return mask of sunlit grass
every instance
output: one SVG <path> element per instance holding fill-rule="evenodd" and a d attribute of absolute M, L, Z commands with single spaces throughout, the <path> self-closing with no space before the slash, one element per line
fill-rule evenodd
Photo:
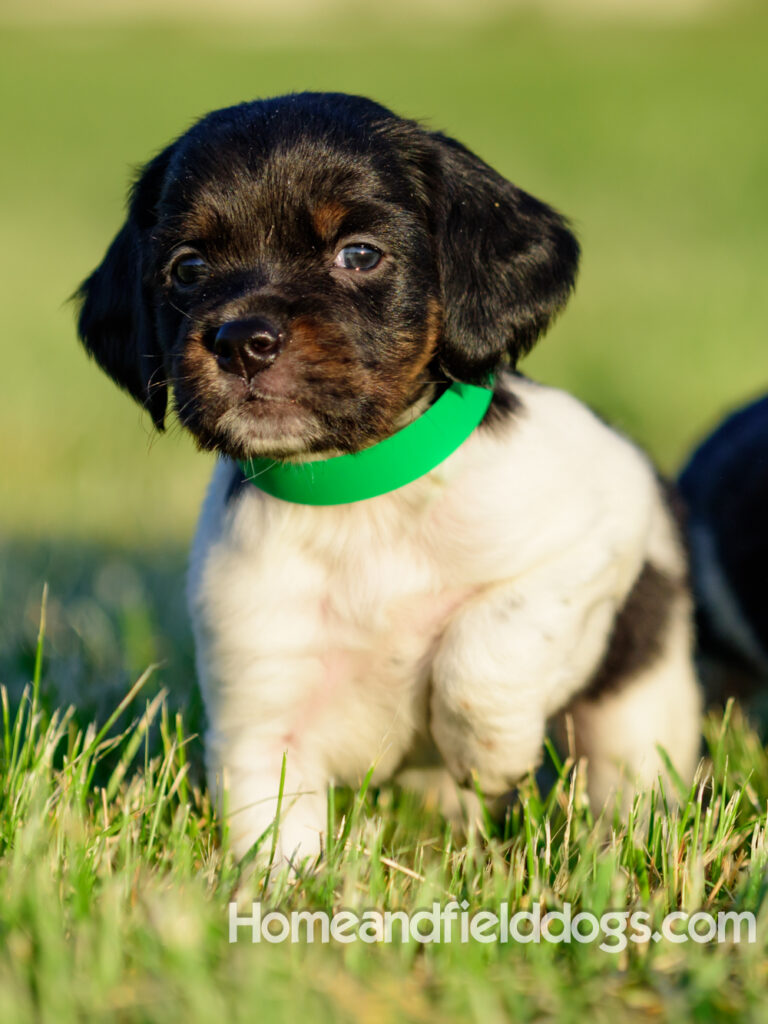
<path fill-rule="evenodd" d="M 14 705 L 3 686 L 0 740 L 0 1011 L 12 1022 L 99 1019 L 112 1013 L 123 1021 L 209 1020 L 214 1012 L 238 1019 L 294 1020 L 306 1012 L 314 1021 L 455 1020 L 570 1018 L 583 1013 L 611 1021 L 627 1004 L 671 1022 L 684 1010 L 702 1019 L 747 1019 L 761 1001 L 765 983 L 766 802 L 768 798 L 768 759 L 753 728 L 734 705 L 707 718 L 707 753 L 694 783 L 675 808 L 657 794 L 638 795 L 631 815 L 593 819 L 585 795 L 584 767 L 549 751 L 555 782 L 545 791 L 530 777 L 505 820 L 458 839 L 444 820 L 412 794 L 391 786 L 329 793 L 329 838 L 322 862 L 290 874 L 259 861 L 238 865 L 224 844 L 201 780 L 199 738 L 187 732 L 183 711 L 172 709 L 166 691 L 144 697 L 151 669 L 138 678 L 103 724 L 82 719 L 74 707 L 47 709 L 46 693 L 55 663 L 45 670 L 43 622 L 36 647 L 31 682 Z M 234 946 L 228 942 L 228 904 L 236 901 L 244 914 L 256 899 L 267 909 L 421 910 L 455 898 L 475 911 L 508 902 L 514 910 L 542 910 L 647 911 L 653 929 L 670 910 L 751 910 L 759 915 L 756 944 L 630 944 L 621 952 L 604 952 L 595 944 L 481 944 L 301 945 L 252 944 L 245 929 Z"/>

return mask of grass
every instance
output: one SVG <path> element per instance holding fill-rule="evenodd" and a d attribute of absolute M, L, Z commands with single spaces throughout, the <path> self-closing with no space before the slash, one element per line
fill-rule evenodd
<path fill-rule="evenodd" d="M 320 869 L 293 878 L 280 871 L 265 890 L 265 870 L 239 867 L 222 844 L 200 777 L 200 746 L 182 711 L 172 712 L 164 689 L 147 696 L 151 669 L 138 679 L 101 727 L 82 721 L 77 708 L 46 710 L 44 613 L 35 647 L 32 677 L 14 711 L 2 687 L 0 832 L 0 1011 L 15 1022 L 96 1020 L 145 1021 L 232 1019 L 347 1021 L 575 1020 L 656 1017 L 661 1020 L 760 1020 L 766 981 L 766 907 L 768 758 L 754 729 L 733 705 L 706 722 L 707 754 L 695 783 L 676 811 L 652 795 L 639 796 L 629 820 L 593 821 L 584 796 L 584 766 L 552 759 L 555 782 L 547 792 L 528 778 L 507 821 L 458 843 L 440 816 L 397 787 L 334 793 L 329 805 L 331 839 Z M 586 909 L 593 913 L 645 910 L 654 929 L 669 910 L 752 910 L 759 918 L 756 944 L 629 943 L 622 952 L 603 952 L 595 945 L 526 944 L 252 945 L 245 931 L 236 945 L 228 944 L 228 903 L 235 900 L 244 912 L 256 898 L 268 909 L 418 909 L 454 898 L 477 910 L 508 902 L 515 909 Z"/>
<path fill-rule="evenodd" d="M 178 431 L 153 439 L 139 412 L 77 351 L 67 297 L 100 257 L 118 225 L 127 173 L 205 110 L 245 98 L 303 88 L 358 90 L 452 132 L 515 180 L 573 216 L 586 253 L 577 296 L 524 369 L 573 391 L 646 445 L 665 470 L 675 470 L 698 435 L 727 407 L 766 387 L 764 316 L 768 80 L 763 72 L 766 14 L 741 4 L 701 20 L 666 24 L 542 18 L 530 13 L 479 23 L 387 25 L 371 12 L 337 22 L 275 26 L 164 22 L 0 27 L 0 85 L 8 98 L 0 182 L 4 327 L 0 531 L 0 1016 L 10 1021 L 163 1020 L 464 1021 L 625 1019 L 761 1021 L 766 981 L 766 823 L 768 764 L 760 727 L 735 706 L 708 716 L 702 774 L 676 811 L 644 796 L 627 821 L 593 822 L 583 798 L 583 767 L 550 759 L 551 784 L 528 779 L 512 817 L 460 843 L 439 815 L 396 787 L 332 794 L 330 849 L 316 873 L 263 890 L 264 874 L 242 872 L 221 839 L 202 781 L 202 715 L 183 600 L 184 555 L 210 464 Z M 259 897 L 282 908 L 423 908 L 453 896 L 477 909 L 508 900 L 517 908 L 645 909 L 657 923 L 669 909 L 752 910 L 759 915 L 756 945 L 645 944 L 606 954 L 592 945 L 229 945 L 226 905 Z M 50 587 L 41 630 L 41 590 Z"/>

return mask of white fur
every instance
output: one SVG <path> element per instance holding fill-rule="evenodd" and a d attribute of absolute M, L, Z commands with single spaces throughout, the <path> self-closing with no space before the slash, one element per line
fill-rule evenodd
<path fill-rule="evenodd" d="M 500 426 L 476 431 L 458 451 L 425 477 L 393 493 L 346 506 L 309 507 L 285 503 L 248 486 L 229 504 L 225 497 L 233 465 L 221 459 L 206 498 L 192 555 L 189 586 L 200 678 L 209 718 L 207 749 L 210 783 L 225 800 L 234 850 L 242 855 L 273 821 L 282 759 L 287 756 L 280 836 L 281 855 L 315 855 L 321 847 L 328 783 L 357 785 L 373 764 L 375 781 L 389 778 L 402 766 L 433 762 L 436 748 L 458 782 L 474 772 L 487 793 L 497 795 L 537 763 L 546 722 L 582 690 L 603 657 L 614 619 L 645 561 L 678 578 L 685 570 L 653 473 L 644 456 L 567 394 L 510 376 L 508 383 L 523 407 Z M 593 761 L 594 796 L 601 801 L 619 782 L 622 761 L 631 776 L 650 782 L 660 767 L 654 744 L 663 743 L 682 774 L 691 777 L 698 757 L 699 697 L 691 665 L 687 599 L 683 596 L 670 621 L 663 657 L 615 696 L 574 706 L 577 740 Z"/>

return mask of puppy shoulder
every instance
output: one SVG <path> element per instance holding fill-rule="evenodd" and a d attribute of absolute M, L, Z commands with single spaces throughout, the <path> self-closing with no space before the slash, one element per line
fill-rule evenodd
<path fill-rule="evenodd" d="M 555 443 L 564 480 L 571 489 L 572 503 L 580 493 L 585 503 L 599 509 L 607 530 L 606 537 L 629 540 L 634 536 L 644 548 L 649 565 L 670 575 L 676 582 L 682 582 L 686 572 L 684 547 L 674 506 L 674 490 L 664 483 L 649 456 L 635 443 L 603 420 L 582 402 L 564 391 L 523 380 L 520 385 L 521 402 L 526 401 L 532 411 L 532 419 L 542 434 L 541 447 L 546 449 L 548 443 Z"/>
<path fill-rule="evenodd" d="M 657 489 L 655 471 L 647 455 L 633 443 L 599 417 L 583 402 L 563 390 L 538 383 L 523 376 L 507 374 L 499 382 L 505 393 L 504 401 L 509 411 L 488 421 L 478 432 L 513 457 L 518 470 L 528 464 L 537 477 L 547 475 L 553 487 L 562 492 L 563 488 L 584 491 L 655 494 Z"/>
<path fill-rule="evenodd" d="M 596 565 L 612 552 L 639 567 L 662 501 L 655 470 L 646 455 L 569 394 L 510 374 L 503 383 L 514 398 L 512 412 L 478 428 L 456 468 L 455 485 L 450 491 L 469 517 L 514 544 L 515 560 L 525 564 L 562 556 L 569 557 L 571 551 L 593 552 Z"/>

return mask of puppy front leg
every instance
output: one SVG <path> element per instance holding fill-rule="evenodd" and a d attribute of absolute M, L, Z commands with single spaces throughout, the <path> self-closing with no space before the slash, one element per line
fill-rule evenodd
<path fill-rule="evenodd" d="M 568 566 L 560 566 L 560 575 L 538 573 L 513 585 L 501 586 L 467 604 L 449 624 L 434 660 L 430 711 L 432 735 L 449 770 L 460 784 L 467 784 L 474 772 L 484 794 L 492 798 L 507 791 L 540 761 L 547 718 L 578 688 L 599 655 L 615 609 L 615 601 L 605 596 L 605 580 L 566 590 L 563 585 Z"/>
<path fill-rule="evenodd" d="M 236 856 L 241 859 L 277 819 L 276 862 L 290 864 L 297 869 L 302 862 L 315 862 L 322 849 L 327 817 L 327 780 L 317 768 L 308 764 L 290 744 L 283 749 L 277 741 L 265 741 L 263 735 L 247 735 L 236 738 L 209 737 L 207 741 L 208 783 L 229 834 L 231 846 Z M 259 852 L 259 861 L 265 861 L 272 847 L 272 836 L 265 838 Z M 281 792 L 281 774 L 285 756 L 285 773 Z"/>
<path fill-rule="evenodd" d="M 538 763 L 544 738 L 545 716 L 536 685 L 535 670 L 523 673 L 515 662 L 514 646 L 499 642 L 498 629 L 492 621 L 493 605 L 483 603 L 467 609 L 448 627 L 434 661 L 430 711 L 432 736 L 449 770 L 460 786 L 471 786 L 474 772 L 484 794 L 493 797 L 503 793 Z"/>

